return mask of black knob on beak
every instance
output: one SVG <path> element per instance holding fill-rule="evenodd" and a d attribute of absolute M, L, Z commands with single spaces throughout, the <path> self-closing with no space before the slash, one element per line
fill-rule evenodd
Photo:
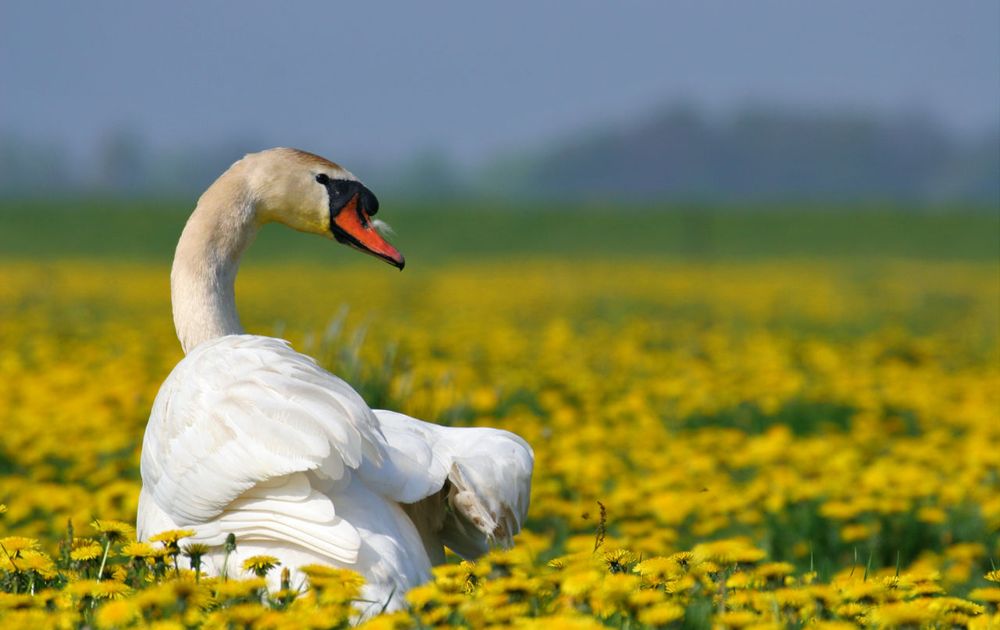
<path fill-rule="evenodd" d="M 372 216 L 376 214 L 379 208 L 379 203 L 377 198 L 370 190 L 363 186 L 359 196 L 359 204 L 361 208 L 368 216 Z"/>

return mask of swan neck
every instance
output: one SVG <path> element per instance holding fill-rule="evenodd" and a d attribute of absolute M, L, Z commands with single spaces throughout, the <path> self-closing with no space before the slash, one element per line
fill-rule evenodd
<path fill-rule="evenodd" d="M 203 194 L 183 231 L 176 250 L 171 275 L 171 297 L 174 323 L 178 338 L 186 354 L 200 344 L 222 336 L 243 333 L 235 303 L 235 281 L 241 256 L 253 241 L 258 228 L 252 198 L 245 184 L 234 170 L 230 169 Z"/>

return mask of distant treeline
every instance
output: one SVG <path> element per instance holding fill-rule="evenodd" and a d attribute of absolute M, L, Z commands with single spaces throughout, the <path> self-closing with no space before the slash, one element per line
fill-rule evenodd
<path fill-rule="evenodd" d="M 962 136 L 929 117 L 757 108 L 714 117 L 697 108 L 673 106 L 638 121 L 576 133 L 472 168 L 458 165 L 441 153 L 422 153 L 401 164 L 351 162 L 353 170 L 384 195 L 417 199 L 462 198 L 663 201 L 721 203 L 882 201 L 924 204 L 964 203 L 1000 206 L 1000 126 L 974 137 Z M 57 146 L 40 144 L 13 134 L 0 134 L 0 197 L 63 195 L 82 191 L 90 194 L 140 196 L 195 196 L 228 165 L 246 153 L 269 145 L 245 139 L 205 148 L 159 152 L 149 149 L 139 134 L 120 130 L 110 132 L 93 155 L 72 159 Z"/>
<path fill-rule="evenodd" d="M 507 189 L 516 181 L 527 194 L 563 198 L 569 197 L 663 199 L 717 202 L 785 200 L 826 201 L 883 200 L 926 203 L 957 202 L 1000 204 L 1000 128 L 974 138 L 961 138 L 930 119 L 916 116 L 893 118 L 848 113 L 751 110 L 715 119 L 693 108 L 672 108 L 634 124 L 571 138 L 537 153 L 533 158 L 512 161 L 504 165 L 509 175 L 501 180 Z"/>

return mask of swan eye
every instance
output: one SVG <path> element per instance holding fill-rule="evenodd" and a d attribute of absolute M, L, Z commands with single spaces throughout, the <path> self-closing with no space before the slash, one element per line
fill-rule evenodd
<path fill-rule="evenodd" d="M 318 183 L 325 185 L 330 182 L 329 176 L 324 173 L 318 173 L 315 178 Z"/>

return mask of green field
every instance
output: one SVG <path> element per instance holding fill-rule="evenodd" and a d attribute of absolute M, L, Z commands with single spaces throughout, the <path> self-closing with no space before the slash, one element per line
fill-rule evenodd
<path fill-rule="evenodd" d="M 263 230 L 240 275 L 236 293 L 246 331 L 283 337 L 353 385 L 369 403 L 443 424 L 491 426 L 516 431 L 532 445 L 536 457 L 530 513 L 512 551 L 438 568 L 434 580 L 408 594 L 411 609 L 379 621 L 405 627 L 476 627 L 538 621 L 537 628 L 782 627 L 951 627 L 1000 625 L 1000 454 L 1000 325 L 1000 215 L 980 209 L 750 208 L 450 205 L 443 207 L 385 202 L 382 211 L 408 261 L 404 274 L 332 242 L 273 226 Z M 250 627 L 250 620 L 283 620 L 287 627 L 348 627 L 350 589 L 337 599 L 287 598 L 244 581 L 232 587 L 185 571 L 188 558 L 156 565 L 144 546 L 118 542 L 102 571 L 101 550 L 115 547 L 93 519 L 134 522 L 140 485 L 139 451 L 150 408 L 162 381 L 181 357 L 171 318 L 169 264 L 191 202 L 0 202 L 0 545 L 20 546 L 23 557 L 0 557 L 0 627 L 123 627 L 183 619 L 185 627 Z M 318 591 L 352 583 L 342 577 L 309 583 Z M 123 598 L 97 602 L 107 587 Z M 189 608 L 187 596 L 212 604 Z"/>
<path fill-rule="evenodd" d="M 772 258 L 923 258 L 941 260 L 987 261 L 1000 259 L 1000 213 L 979 209 L 945 209 L 917 211 L 875 206 L 850 208 L 808 207 L 749 208 L 741 210 L 688 206 L 521 205 L 516 207 L 485 203 L 453 204 L 438 206 L 386 202 L 380 215 L 396 232 L 393 240 L 407 256 L 409 266 L 511 255 L 538 255 L 572 259 L 606 257 L 729 260 Z M 96 257 L 168 261 L 194 201 L 112 200 L 32 201 L 0 201 L 0 258 Z M 345 248 L 331 248 L 319 239 L 303 239 L 285 229 L 265 229 L 248 256 L 251 261 L 285 261 L 302 259 L 339 261 L 355 259 Z"/>

